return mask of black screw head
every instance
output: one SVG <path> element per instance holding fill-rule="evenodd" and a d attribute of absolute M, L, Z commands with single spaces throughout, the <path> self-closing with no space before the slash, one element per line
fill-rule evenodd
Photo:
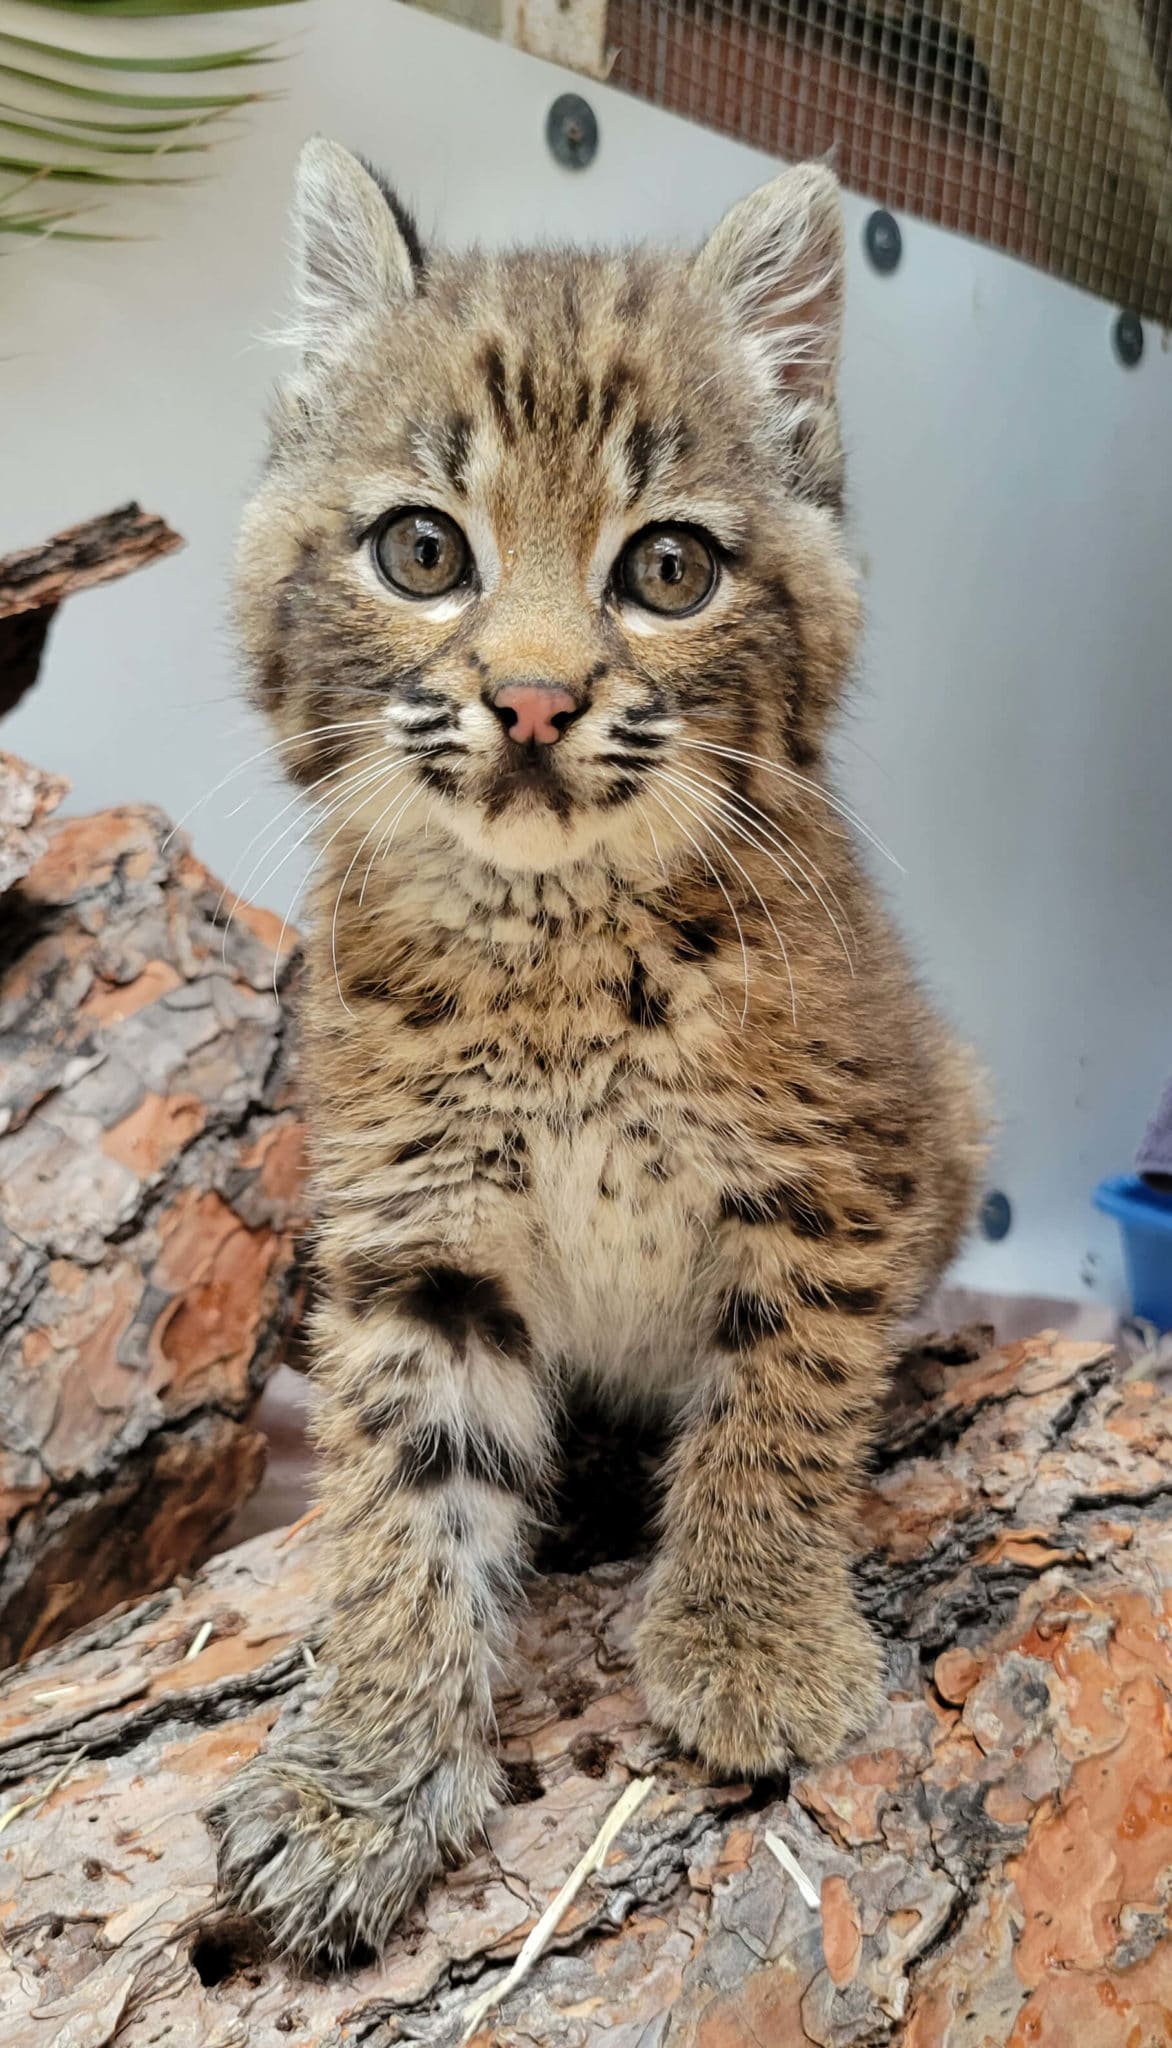
<path fill-rule="evenodd" d="M 1001 1190 L 994 1189 L 987 1192 L 981 1204 L 979 1215 L 980 1228 L 985 1238 L 991 1242 L 999 1242 L 1008 1235 L 1012 1224 L 1012 1208 L 1008 1196 Z"/>
<path fill-rule="evenodd" d="M 864 247 L 873 268 L 881 274 L 889 274 L 899 266 L 902 253 L 902 236 L 898 222 L 891 213 L 884 209 L 876 209 L 868 217 L 864 230 Z"/>
<path fill-rule="evenodd" d="M 593 160 L 597 152 L 599 135 L 597 119 L 590 104 L 578 94 L 566 93 L 558 97 L 551 106 L 546 120 L 546 139 L 554 159 L 567 168 L 578 170 L 586 168 Z"/>
<path fill-rule="evenodd" d="M 1119 313 L 1113 325 L 1112 336 L 1114 351 L 1119 362 L 1126 367 L 1135 367 L 1141 360 L 1144 349 L 1144 332 L 1141 317 L 1133 311 L 1125 310 Z"/>

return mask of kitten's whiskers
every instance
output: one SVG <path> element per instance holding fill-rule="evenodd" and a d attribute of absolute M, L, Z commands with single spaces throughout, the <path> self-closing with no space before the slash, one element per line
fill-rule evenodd
<path fill-rule="evenodd" d="M 646 825 L 659 866 L 662 873 L 665 885 L 669 893 L 674 893 L 666 865 L 650 818 L 644 815 L 643 821 Z"/>
<path fill-rule="evenodd" d="M 386 816 L 402 795 L 401 790 L 396 787 L 390 799 L 360 839 L 346 869 L 337 892 L 331 922 L 331 957 L 336 989 L 343 1008 L 350 1017 L 355 1016 L 346 1000 L 341 983 L 337 955 L 337 928 L 340 909 L 347 884 L 363 849 L 374 834 L 379 831 Z M 409 764 L 401 762 L 397 770 L 389 779 L 389 783 L 398 783 L 401 773 Z M 370 869 L 369 862 L 358 902 L 361 906 Z"/>
<path fill-rule="evenodd" d="M 392 780 L 397 780 L 407 764 L 398 760 L 391 767 L 381 787 L 374 787 L 369 776 L 357 792 L 349 792 L 357 797 L 345 817 L 315 853 L 306 879 L 307 883 L 314 875 L 332 844 L 353 823 L 372 794 L 375 802 Z M 349 799 L 345 797 L 332 805 L 320 818 L 315 818 L 293 848 L 288 850 L 278 865 L 277 873 L 289 857 L 326 819 L 344 806 Z M 285 913 L 278 942 L 278 956 L 291 916 L 291 909 Z M 385 771 L 381 770 L 374 775 L 373 784 L 379 784 Z M 274 977 L 274 993 L 278 993 Z"/>
<path fill-rule="evenodd" d="M 387 832 L 376 849 L 376 856 L 380 861 L 385 859 L 390 850 L 400 825 L 407 812 L 418 797 L 423 794 L 424 785 L 420 784 L 406 798 L 392 820 Z M 425 835 L 435 811 L 434 797 L 429 805 L 425 829 Z"/>
<path fill-rule="evenodd" d="M 313 797 L 312 792 L 339 777 L 344 777 L 383 756 L 387 750 L 383 745 L 327 771 L 304 789 L 298 789 L 273 817 L 265 820 L 249 839 L 238 858 L 243 863 L 259 840 L 265 837 L 291 811 L 305 804 L 315 809 L 327 802 L 325 797 Z M 225 882 L 213 914 L 213 922 L 217 921 L 231 886 Z M 298 820 L 294 820 L 292 825 L 285 829 L 293 829 Z M 280 841 L 269 841 L 272 848 Z M 231 890 L 235 896 L 243 892 Z"/>
<path fill-rule="evenodd" d="M 255 881 L 259 871 L 273 852 L 301 824 L 301 816 L 295 817 L 274 839 L 270 839 L 250 870 L 239 890 L 234 891 L 235 901 L 224 928 L 224 949 L 235 912 L 236 904 L 251 897 L 254 885 L 258 893 L 270 886 L 287 861 L 323 823 L 353 796 L 377 783 L 388 768 L 400 765 L 394 756 L 388 761 L 381 757 L 377 764 L 349 774 L 348 779 L 331 792 L 328 801 L 319 801 L 305 829 L 260 881 Z"/>
<path fill-rule="evenodd" d="M 818 885 L 820 879 L 841 911 L 842 906 L 827 878 L 817 869 L 810 873 L 786 835 L 775 833 L 766 814 L 753 805 L 734 796 L 714 778 L 706 776 L 699 779 L 711 786 L 711 792 L 699 787 L 691 775 L 683 771 L 677 778 L 681 787 L 687 788 L 706 807 L 714 807 L 735 835 L 764 856 L 794 888 L 804 901 L 811 893 L 824 911 L 837 939 L 853 979 L 855 972 L 854 957 L 838 919 Z M 782 841 L 787 849 L 779 858 L 770 849 L 769 840 L 779 847 Z M 758 824 L 744 815 L 746 808 L 766 822 Z M 798 873 L 808 886 L 803 888 Z"/>
<path fill-rule="evenodd" d="M 161 846 L 164 852 L 174 836 L 200 808 L 251 766 L 286 747 L 298 745 L 316 737 L 354 732 L 367 728 L 383 727 L 382 718 L 340 722 L 323 725 L 275 741 L 251 754 L 229 771 L 190 805 L 173 824 Z"/>
<path fill-rule="evenodd" d="M 317 810 L 304 830 L 257 885 L 257 893 L 268 889 L 286 863 L 325 821 L 354 796 L 362 797 L 368 788 L 374 788 L 387 769 L 381 764 L 365 771 L 332 793 L 332 800 Z M 251 895 L 253 877 L 274 848 L 295 829 L 301 820 L 297 817 L 266 848 L 255 863 L 242 889 L 236 893 L 232 909 L 225 923 L 221 957 L 226 961 L 227 941 L 237 907 Z M 281 944 L 291 916 L 291 910 L 286 912 L 281 929 Z M 309 876 L 313 873 L 318 857 L 310 864 Z"/>
<path fill-rule="evenodd" d="M 673 808 L 660 791 L 649 788 L 647 794 L 658 803 L 677 828 L 689 842 L 715 881 L 728 907 L 741 947 L 744 993 L 740 1024 L 743 1031 L 747 1018 L 749 999 L 749 959 L 742 926 L 734 904 L 721 876 L 699 841 L 682 822 Z"/>
<path fill-rule="evenodd" d="M 360 907 L 364 899 L 366 890 L 374 863 L 384 857 L 389 850 L 401 819 L 407 810 L 414 795 L 421 793 L 424 785 L 419 784 L 412 793 L 411 798 L 404 802 L 401 810 L 397 811 L 388 830 L 377 843 L 368 862 L 359 897 Z M 428 825 L 436 807 L 434 797 L 428 812 Z"/>
<path fill-rule="evenodd" d="M 820 784 L 792 769 L 757 754 L 702 740 L 679 738 L 677 744 L 714 754 L 756 767 L 812 794 L 856 829 L 881 856 L 891 862 L 901 873 L 905 872 L 899 860 L 852 808 Z"/>
<path fill-rule="evenodd" d="M 746 883 L 760 905 L 776 941 L 786 972 L 790 990 L 791 1010 L 795 1026 L 797 1021 L 796 992 L 787 947 L 767 903 L 749 872 L 732 852 L 728 845 L 715 830 L 703 813 L 697 811 L 682 797 L 676 797 L 685 810 L 695 821 L 703 826 Z M 665 777 L 666 771 L 656 769 L 651 772 L 658 778 Z"/>

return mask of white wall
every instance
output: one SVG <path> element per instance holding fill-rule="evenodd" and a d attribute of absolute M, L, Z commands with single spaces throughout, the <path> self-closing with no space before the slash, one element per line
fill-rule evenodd
<path fill-rule="evenodd" d="M 1120 1284 L 1112 1228 L 1089 1210 L 1096 1177 L 1125 1166 L 1172 1057 L 1172 540 L 1172 355 L 1154 330 L 1141 368 L 1126 373 L 1109 352 L 1110 309 L 992 253 L 907 220 L 903 266 L 883 280 L 854 260 L 844 390 L 857 546 L 869 587 L 871 623 L 865 681 L 842 753 L 851 796 L 907 866 L 888 886 L 929 974 L 994 1071 L 1003 1121 L 995 1179 L 1015 1201 L 1015 1228 L 1002 1246 L 974 1246 L 962 1277 L 994 1289 L 1114 1295 Z M 54 632 L 46 676 L 0 739 L 71 775 L 80 807 L 144 796 L 180 814 L 263 739 L 236 704 L 224 598 L 234 525 L 261 443 L 261 412 L 275 362 L 255 341 L 284 302 L 284 209 L 294 153 L 305 133 L 320 128 L 375 157 L 446 239 L 697 237 L 731 199 L 770 171 L 761 155 L 591 84 L 603 138 L 596 165 L 579 175 L 555 167 L 542 142 L 545 108 L 567 79 L 549 67 L 386 0 L 322 0 L 293 14 L 298 52 L 279 78 L 287 97 L 255 111 L 196 191 L 124 204 L 120 217 L 155 237 L 121 247 L 25 247 L 2 258 L 0 360 L 0 552 L 135 495 L 185 533 L 183 555 L 67 607 Z M 205 807 L 192 824 L 204 857 L 242 882 L 241 851 L 266 812 L 255 770 Z M 273 33 L 274 16 L 231 15 L 174 31 L 215 45 Z M 296 859 L 261 892 L 283 907 L 301 867 Z M 867 207 L 852 198 L 847 208 L 855 252 Z"/>

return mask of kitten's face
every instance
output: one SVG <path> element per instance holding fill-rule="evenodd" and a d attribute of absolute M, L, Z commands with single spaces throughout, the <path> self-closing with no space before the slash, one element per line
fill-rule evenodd
<path fill-rule="evenodd" d="M 655 845 L 718 835 L 752 780 L 742 755 L 808 772 L 853 641 L 856 605 L 838 534 L 839 459 L 830 386 L 839 296 L 837 207 L 818 173 L 783 208 L 745 201 L 698 258 L 544 255 L 422 259 L 377 185 L 334 145 L 311 143 L 302 162 L 301 225 L 307 366 L 281 400 L 271 470 L 249 513 L 242 546 L 241 609 L 260 699 L 287 739 L 286 762 L 303 782 L 375 832 L 435 809 L 470 850 L 506 870 L 555 868 L 603 852 L 619 865 Z M 755 226 L 779 268 L 777 289 L 764 295 Z M 795 786 L 772 778 L 774 802 Z"/>

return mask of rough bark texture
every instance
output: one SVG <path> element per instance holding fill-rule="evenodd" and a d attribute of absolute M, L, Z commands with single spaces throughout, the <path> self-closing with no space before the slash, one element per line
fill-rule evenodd
<path fill-rule="evenodd" d="M 60 601 L 76 592 L 118 578 L 183 546 L 183 541 L 164 521 L 133 502 L 54 535 L 48 542 L 0 558 L 0 717 L 12 709 L 36 679 L 51 623 Z"/>
<path fill-rule="evenodd" d="M 1044 1338 L 966 1362 L 964 1345 L 930 1351 L 909 1363 L 866 1511 L 865 1600 L 890 1637 L 889 1702 L 883 1722 L 839 1764 L 763 1787 L 715 1784 L 665 1749 L 644 1721 L 628 1663 L 639 1570 L 627 1562 L 539 1580 L 498 1708 L 516 1801 L 492 1822 L 483 1854 L 431 1892 L 384 1962 L 335 1981 L 296 1981 L 257 1952 L 246 1926 L 210 1914 L 213 1853 L 199 1813 L 229 1773 L 328 1681 L 310 1666 L 319 1631 L 316 1522 L 219 1556 L 192 1585 L 168 1591 L 44 1655 L 0 1686 L 0 1764 L 21 1809 L 0 1836 L 9 1973 L 0 1982 L 6 2048 L 274 2048 L 459 2038 L 462 2009 L 502 1971 L 634 1772 L 653 1772 L 656 1787 L 563 1921 L 555 1949 L 474 2038 L 504 2048 L 864 2048 L 1154 2048 L 1172 2038 L 1169 1592 L 1172 1588 L 1172 1402 L 1150 1383 L 1122 1381 L 1108 1351 Z M 769 1851 L 767 1830 L 788 1845 L 819 1890 L 812 1909 Z"/>
<path fill-rule="evenodd" d="M 39 828 L 65 796 L 69 786 L 63 778 L 52 776 L 9 753 L 0 751 L 0 897 L 26 874 L 45 849 L 45 836 Z"/>
<path fill-rule="evenodd" d="M 36 819 L 37 777 L 10 767 L 0 786 L 17 795 L 0 824 L 0 857 L 25 877 L 0 899 L 0 1662 L 7 1662 L 190 1567 L 262 1474 L 264 1441 L 248 1420 L 267 1370 L 278 1358 L 299 1304 L 296 1244 L 302 1221 L 302 1128 L 293 1104 L 288 1016 L 273 993 L 295 964 L 292 940 L 278 942 L 278 920 L 238 904 L 228 930 L 219 886 L 155 811 L 129 808 L 41 826 L 45 849 L 30 867 L 27 825 Z"/>

